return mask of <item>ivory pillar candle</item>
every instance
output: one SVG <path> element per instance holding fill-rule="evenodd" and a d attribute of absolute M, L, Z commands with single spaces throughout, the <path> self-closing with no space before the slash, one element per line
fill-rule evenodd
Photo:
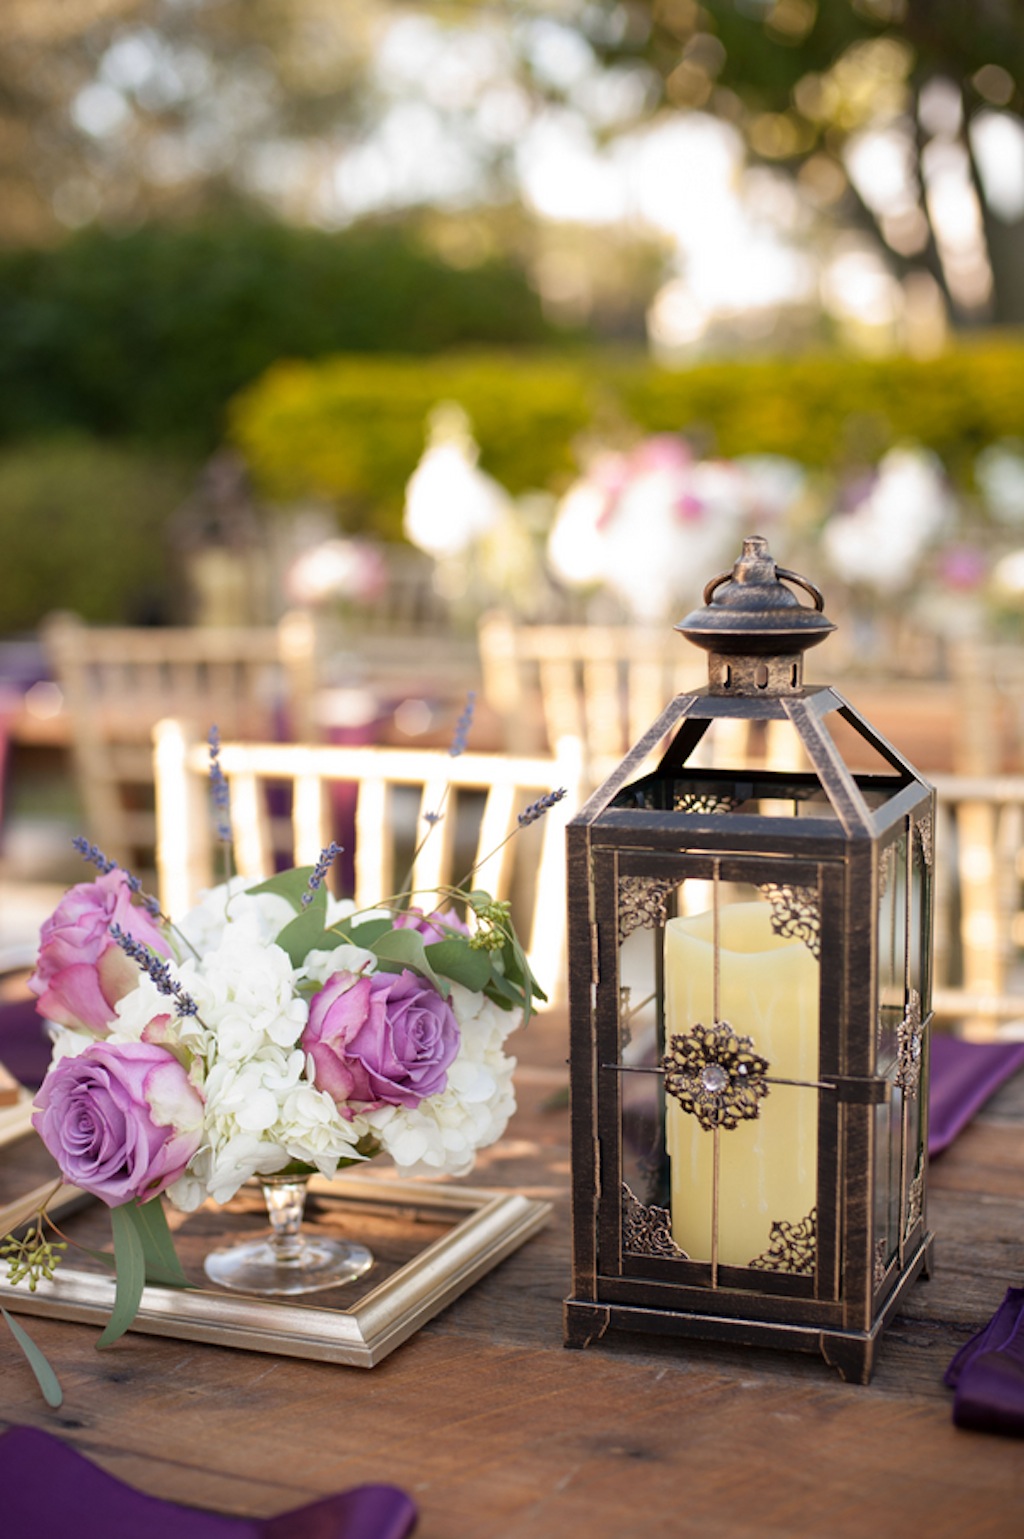
<path fill-rule="evenodd" d="M 671 1165 L 671 1213 L 673 1239 L 693 1260 L 710 1261 L 712 1254 L 714 1140 L 719 1140 L 718 1264 L 744 1266 L 768 1251 L 774 1222 L 800 1223 L 816 1205 L 817 1093 L 811 1086 L 818 1078 L 819 963 L 802 940 L 782 938 L 771 930 L 771 908 L 767 900 L 723 905 L 719 913 L 719 1019 L 728 1022 L 737 1035 L 750 1037 L 754 1052 L 768 1061 L 767 1078 L 800 1081 L 802 1086 L 771 1084 L 758 1105 L 758 1116 L 730 1129 L 707 1130 L 670 1095 L 666 1095 L 666 1142 Z M 665 929 L 666 1042 L 699 1023 L 710 1027 L 714 1018 L 714 913 L 671 919 Z"/>

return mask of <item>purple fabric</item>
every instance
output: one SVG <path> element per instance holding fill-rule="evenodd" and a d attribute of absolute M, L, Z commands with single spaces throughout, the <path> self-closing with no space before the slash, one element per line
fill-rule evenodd
<path fill-rule="evenodd" d="M 36 1008 L 36 1002 L 33 998 L 6 1002 L 0 1005 L 0 1061 L 22 1085 L 34 1090 L 40 1085 L 50 1062 L 52 1046 L 43 1021 Z"/>
<path fill-rule="evenodd" d="M 39 1539 L 203 1539 L 406 1539 L 416 1525 L 417 1515 L 413 1501 L 398 1488 L 382 1485 L 361 1486 L 269 1519 L 250 1519 L 210 1513 L 142 1494 L 96 1466 L 71 1447 L 41 1430 L 18 1426 L 0 1436 L 0 1478 L 4 1532 Z"/>
<path fill-rule="evenodd" d="M 933 1158 L 949 1145 L 991 1096 L 1024 1062 L 1024 1042 L 985 1044 L 972 1043 L 941 1035 L 932 1035 L 929 1109 L 929 1156 Z"/>
<path fill-rule="evenodd" d="M 1024 1288 L 1009 1288 L 1002 1303 L 990 1322 L 957 1352 L 946 1371 L 943 1382 L 954 1391 L 953 1419 L 957 1427 L 1017 1437 L 1024 1437 Z"/>

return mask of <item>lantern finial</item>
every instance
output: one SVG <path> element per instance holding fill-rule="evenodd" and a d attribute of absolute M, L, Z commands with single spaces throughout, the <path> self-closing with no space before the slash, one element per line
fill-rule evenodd
<path fill-rule="evenodd" d="M 823 640 L 836 627 L 823 613 L 823 594 L 807 579 L 775 564 L 764 536 L 744 538 L 742 552 L 733 569 L 712 579 L 704 589 L 704 606 L 690 613 L 675 628 L 695 644 L 709 651 L 709 692 L 716 695 L 798 694 L 803 686 L 802 653 Z M 803 589 L 814 601 L 814 609 L 801 604 L 786 582 Z"/>

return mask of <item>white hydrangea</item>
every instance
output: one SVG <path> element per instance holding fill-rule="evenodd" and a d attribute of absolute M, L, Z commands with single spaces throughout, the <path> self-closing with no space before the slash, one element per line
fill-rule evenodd
<path fill-rule="evenodd" d="M 207 891 L 198 904 L 176 923 L 175 929 L 188 945 L 181 946 L 182 958 L 190 954 L 189 948 L 202 957 L 217 947 L 227 931 L 242 923 L 255 927 L 264 943 L 272 941 L 295 916 L 294 908 L 286 899 L 274 894 L 251 894 L 248 889 L 260 885 L 260 879 L 249 877 L 233 877 L 230 881 Z"/>
<path fill-rule="evenodd" d="M 355 974 L 374 971 L 378 961 L 372 952 L 353 945 L 343 945 L 330 950 L 312 951 L 307 955 L 302 971 L 305 978 L 322 986 L 336 973 L 347 971 Z"/>

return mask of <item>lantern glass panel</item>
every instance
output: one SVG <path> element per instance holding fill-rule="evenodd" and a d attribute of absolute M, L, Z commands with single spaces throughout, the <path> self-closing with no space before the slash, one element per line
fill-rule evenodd
<path fill-rule="evenodd" d="M 653 890 L 664 922 L 629 928 L 619 947 L 618 988 L 622 1179 L 629 1199 L 668 1210 L 671 1238 L 688 1260 L 736 1268 L 763 1268 L 778 1234 L 812 1224 L 817 1202 L 820 966 L 814 951 L 793 925 L 792 895 L 763 882 L 694 877 L 653 886 L 648 878 L 619 876 L 628 903 L 649 907 Z M 805 915 L 818 900 L 802 888 Z"/>
<path fill-rule="evenodd" d="M 898 1057 L 900 1025 L 905 1014 L 908 919 L 907 898 L 906 836 L 902 834 L 880 850 L 878 870 L 878 1036 L 876 1072 L 891 1077 Z"/>

